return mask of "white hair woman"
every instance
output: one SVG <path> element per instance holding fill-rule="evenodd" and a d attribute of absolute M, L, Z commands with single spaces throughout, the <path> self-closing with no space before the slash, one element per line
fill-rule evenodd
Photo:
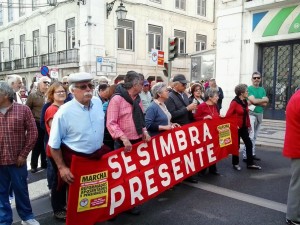
<path fill-rule="evenodd" d="M 169 97 L 169 93 L 167 89 L 167 85 L 165 83 L 159 82 L 154 85 L 151 89 L 152 94 L 154 100 L 153 101 L 149 106 L 146 111 L 145 119 L 146 123 L 146 127 L 151 137 L 152 136 L 156 135 L 163 131 L 170 130 L 181 125 L 175 123 L 171 123 L 171 115 L 166 107 L 164 103 L 168 98 Z"/>

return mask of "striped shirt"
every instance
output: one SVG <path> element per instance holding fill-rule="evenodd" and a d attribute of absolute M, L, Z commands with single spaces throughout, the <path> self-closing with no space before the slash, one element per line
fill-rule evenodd
<path fill-rule="evenodd" d="M 27 106 L 17 103 L 12 103 L 5 114 L 0 113 L 0 165 L 12 165 L 16 163 L 18 156 L 21 156 L 26 159 L 29 153 L 34 146 L 38 135 L 36 126 L 34 118 L 31 111 Z"/>

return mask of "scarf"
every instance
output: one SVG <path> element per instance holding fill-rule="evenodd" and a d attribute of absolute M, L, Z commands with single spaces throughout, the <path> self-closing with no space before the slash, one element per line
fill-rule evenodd
<path fill-rule="evenodd" d="M 246 127 L 246 119 L 248 115 L 248 111 L 247 110 L 248 105 L 247 100 L 241 100 L 238 96 L 234 96 L 236 97 L 232 100 L 234 101 L 238 103 L 238 104 L 242 106 L 244 112 L 243 115 L 243 123 L 242 127 Z"/>
<path fill-rule="evenodd" d="M 129 95 L 127 90 L 121 85 L 118 85 L 116 89 L 115 94 L 122 96 L 127 102 L 133 106 L 133 110 L 132 115 L 136 130 L 138 135 L 141 135 L 143 131 L 143 127 L 145 127 L 145 120 L 143 112 L 139 104 L 141 100 L 139 95 L 133 100 Z"/>

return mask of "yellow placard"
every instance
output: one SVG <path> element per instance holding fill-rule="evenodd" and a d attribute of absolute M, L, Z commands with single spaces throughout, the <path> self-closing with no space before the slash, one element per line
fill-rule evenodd
<path fill-rule="evenodd" d="M 219 132 L 219 144 L 221 148 L 232 144 L 232 140 L 230 128 L 230 123 L 226 123 L 228 124 L 224 124 L 217 126 L 217 128 Z"/>
<path fill-rule="evenodd" d="M 107 207 L 108 201 L 108 183 L 107 179 L 108 175 L 108 171 L 103 171 L 98 173 L 85 175 L 81 176 L 80 181 L 80 185 L 78 203 L 77 212 L 79 212 L 100 208 Z"/>

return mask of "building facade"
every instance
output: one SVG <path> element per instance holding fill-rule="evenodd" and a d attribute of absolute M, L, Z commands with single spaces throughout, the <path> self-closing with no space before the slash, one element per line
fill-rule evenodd
<path fill-rule="evenodd" d="M 264 112 L 264 117 L 272 119 L 285 119 L 285 108 L 289 99 L 296 89 L 300 84 L 300 6 L 298 0 L 224 0 L 218 1 L 216 17 L 217 35 L 216 60 L 216 77 L 225 94 L 224 109 L 228 108 L 230 102 L 234 95 L 234 87 L 239 83 L 251 84 L 251 75 L 254 71 L 258 71 L 262 73 L 262 84 L 266 91 L 270 101 Z"/>
<path fill-rule="evenodd" d="M 0 79 L 5 79 L 6 74 L 18 74 L 22 76 L 28 88 L 35 76 L 40 76 L 40 68 L 45 65 L 50 69 L 49 74 L 54 78 L 60 78 L 72 72 L 84 71 L 89 72 L 97 76 L 104 75 L 113 80 L 119 76 L 125 75 L 128 70 L 134 70 L 143 74 L 147 77 L 159 77 L 166 80 L 163 74 L 164 66 L 155 66 L 151 60 L 151 48 L 163 51 L 165 60 L 167 60 L 168 38 L 175 36 L 179 38 L 179 57 L 173 61 L 173 73 L 182 73 L 189 77 L 191 73 L 191 63 L 190 54 L 197 52 L 212 49 L 215 38 L 214 21 L 214 1 L 200 0 L 189 1 L 185 0 L 130 0 L 122 1 L 127 11 L 126 19 L 118 21 L 115 12 L 121 1 L 76 0 L 58 1 L 50 7 L 47 0 L 7 0 L 7 3 L 0 2 Z M 113 7 L 109 10 L 108 4 Z"/>

